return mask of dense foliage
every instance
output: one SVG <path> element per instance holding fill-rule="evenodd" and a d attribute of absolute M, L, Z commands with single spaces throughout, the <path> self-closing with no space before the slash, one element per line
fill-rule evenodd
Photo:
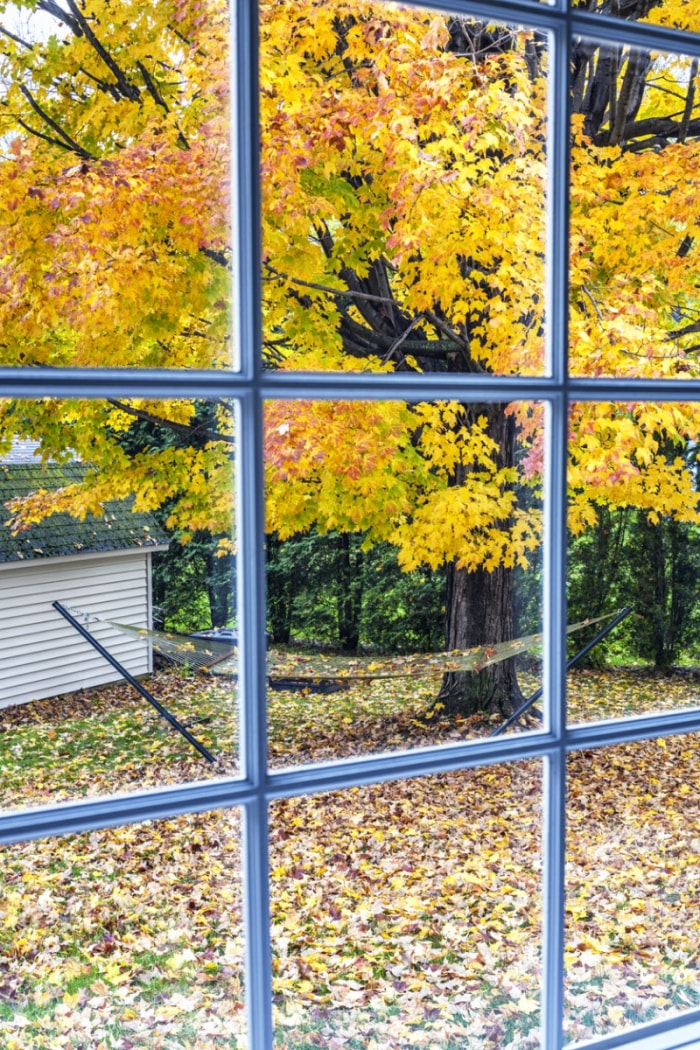
<path fill-rule="evenodd" d="M 263 200 L 264 353 L 268 368 L 380 372 L 533 375 L 546 368 L 545 237 L 547 46 L 538 32 L 369 2 L 269 0 L 261 5 L 261 117 Z M 223 0 L 166 0 L 159 4 L 27 0 L 3 5 L 0 222 L 6 232 L 0 257 L 0 349 L 4 363 L 45 368 L 85 365 L 225 367 L 231 362 L 227 10 Z M 446 645 L 451 648 L 505 641 L 516 630 L 515 570 L 531 570 L 541 537 L 539 506 L 545 420 L 541 404 L 305 402 L 286 400 L 267 406 L 267 524 L 275 544 L 307 531 L 345 535 L 349 552 L 384 541 L 394 546 L 402 569 L 445 572 Z M 695 61 L 578 40 L 572 56 L 571 367 L 576 374 L 681 377 L 697 375 L 696 188 L 699 157 Z M 0 407 L 3 442 L 15 434 L 40 437 L 45 457 L 73 450 L 91 466 L 86 483 L 12 507 L 19 528 L 56 508 L 97 513 L 105 500 L 133 492 L 138 509 L 167 508 L 167 520 L 183 543 L 208 531 L 231 553 L 232 406 L 217 402 L 203 425 L 195 402 L 102 401 L 79 404 L 45 400 L 30 406 L 7 400 Z M 609 508 L 634 508 L 647 521 L 697 522 L 698 496 L 687 452 L 698 431 L 697 405 L 576 403 L 571 411 L 570 526 L 575 537 L 596 526 Z M 507 710 L 519 698 L 517 683 L 508 662 L 477 682 L 461 677 L 445 681 L 442 698 L 449 708 Z M 129 453 L 121 440 L 137 419 L 179 434 L 178 444 L 156 442 Z M 627 1 L 617 13 L 683 25 L 685 5 Z M 357 580 L 349 584 L 339 610 L 342 645 L 357 644 Z M 651 640 L 660 659 L 668 659 L 680 641 Z"/>

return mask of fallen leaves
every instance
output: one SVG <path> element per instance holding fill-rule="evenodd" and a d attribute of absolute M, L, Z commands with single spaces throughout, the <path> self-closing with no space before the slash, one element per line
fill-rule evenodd
<path fill-rule="evenodd" d="M 570 1033 L 575 1038 L 649 1019 L 669 1009 L 689 1008 L 700 1003 L 700 954 L 697 947 L 700 924 L 700 801 L 696 735 L 644 741 L 594 752 L 577 753 L 569 757 L 568 938 L 566 957 L 568 977 Z"/>
<path fill-rule="evenodd" d="M 527 1035 L 539 1019 L 539 807 L 540 763 L 534 762 L 505 769 L 500 767 L 278 802 L 271 809 L 271 855 L 273 862 L 273 923 L 279 1022 L 286 1029 L 279 1046 L 303 1046 L 310 1030 L 342 1035 L 350 1046 L 367 1046 L 374 1037 L 389 1046 L 434 1047 L 478 1039 L 507 1012 L 519 1046 L 536 1045 Z M 494 804 L 501 790 L 512 790 L 537 801 L 508 825 L 499 820 Z M 306 1009 L 299 1013 L 300 987 Z"/>
<path fill-rule="evenodd" d="M 12 975 L 0 989 L 0 1020 L 4 1030 L 20 1030 L 24 1048 L 97 1047 L 103 1040 L 105 1048 L 235 1047 L 243 1029 L 242 1015 L 238 813 L 192 816 L 16 846 L 4 853 L 2 881 L 12 895 L 12 922 L 7 926 L 0 922 L 0 972 Z M 209 1041 L 197 1042 L 204 1030 Z M 223 903 L 224 890 L 231 904 Z"/>
<path fill-rule="evenodd" d="M 534 761 L 275 802 L 271 809 L 271 863 L 276 1050 L 466 1048 L 533 1050 L 539 1044 L 541 767 Z M 244 1048 L 239 837 L 238 812 L 224 811 L 26 844 L 4 851 L 0 874 L 0 1017 L 5 1047 L 208 1050 Z M 589 1037 L 700 1002 L 698 931 L 700 927 L 700 790 L 696 737 L 686 736 L 570 755 L 566 965 L 568 1033 L 572 1039 Z M 0 762 L 5 805 L 125 789 L 147 783 L 201 777 L 209 767 L 121 685 L 97 692 L 0 712 Z M 425 723 L 419 716 L 430 696 L 429 682 L 397 683 L 384 681 L 321 697 L 297 692 L 271 694 L 272 759 L 284 764 L 485 734 L 492 727 L 476 719 Z M 667 677 L 630 672 L 576 672 L 569 677 L 576 718 L 696 703 L 696 680 L 686 672 Z M 214 693 L 198 679 L 167 675 L 157 677 L 153 690 L 184 719 L 207 716 L 198 729 L 208 746 L 223 753 L 236 731 L 229 687 Z"/>

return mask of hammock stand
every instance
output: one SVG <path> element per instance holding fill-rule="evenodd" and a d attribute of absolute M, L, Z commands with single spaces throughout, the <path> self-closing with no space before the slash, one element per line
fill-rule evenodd
<path fill-rule="evenodd" d="M 627 606 L 616 615 L 612 622 L 600 631 L 577 653 L 566 664 L 567 671 L 578 663 L 587 654 L 633 611 L 633 606 Z M 519 720 L 534 704 L 542 696 L 543 688 L 541 687 L 528 699 L 500 726 L 491 733 L 491 737 L 498 736 L 507 728 Z"/>
<path fill-rule="evenodd" d="M 214 763 L 216 759 L 188 730 L 188 729 L 115 659 L 109 651 L 97 641 L 87 629 L 75 619 L 67 609 L 57 600 L 51 604 L 85 640 L 89 642 L 106 661 L 118 671 L 121 676 L 143 696 L 168 723 L 174 729 L 178 732 L 210 763 Z"/>

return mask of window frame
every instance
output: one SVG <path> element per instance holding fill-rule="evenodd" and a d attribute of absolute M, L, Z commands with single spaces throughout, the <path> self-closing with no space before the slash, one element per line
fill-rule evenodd
<path fill-rule="evenodd" d="M 566 519 L 567 411 L 571 401 L 637 400 L 700 401 L 700 380 L 577 379 L 567 372 L 569 161 L 569 46 L 574 35 L 700 56 L 700 36 L 571 10 L 569 0 L 557 0 L 551 7 L 533 0 L 422 2 L 417 6 L 537 27 L 550 36 L 548 148 L 548 257 L 547 261 L 548 369 L 544 377 L 293 374 L 264 372 L 261 364 L 257 69 L 257 7 L 254 0 L 236 0 L 232 14 L 234 114 L 233 154 L 234 246 L 236 250 L 234 339 L 240 358 L 230 371 L 86 369 L 48 371 L 0 367 L 0 396 L 21 398 L 68 397 L 230 398 L 237 403 L 237 532 L 239 548 L 238 599 L 240 617 L 241 777 L 64 803 L 0 814 L 0 842 L 7 843 L 229 807 L 243 809 L 243 864 L 248 1040 L 249 1050 L 268 1050 L 272 1047 L 270 930 L 267 811 L 270 800 L 531 758 L 543 760 L 543 955 L 542 1046 L 554 1050 L 563 1047 L 566 760 L 569 752 L 700 730 L 700 708 L 678 713 L 640 716 L 582 726 L 566 727 Z M 458 397 L 466 401 L 539 400 L 547 405 L 546 440 L 544 674 L 546 723 L 540 732 L 271 771 L 267 763 L 265 617 L 262 412 L 264 400 L 281 398 L 426 400 Z M 687 1046 L 700 1036 L 700 1009 L 576 1045 L 596 1050 L 624 1046 L 645 1050 Z"/>

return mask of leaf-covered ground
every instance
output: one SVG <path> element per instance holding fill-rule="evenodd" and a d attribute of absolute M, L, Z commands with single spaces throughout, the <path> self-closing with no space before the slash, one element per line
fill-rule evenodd
<path fill-rule="evenodd" d="M 528 1048 L 538 1046 L 539 994 L 541 763 L 533 761 L 275 803 L 271 808 L 272 909 L 278 1050 L 394 1048 Z M 245 1047 L 242 1008 L 238 813 L 217 812 L 5 848 L 0 876 L 0 1049 L 69 1047 L 78 1050 L 209 1050 Z M 572 755 L 570 765 L 567 967 L 567 1006 L 572 1039 L 610 1030 L 700 1002 L 700 777 L 695 736 Z M 141 701 L 121 686 L 0 711 L 0 788 L 4 807 L 200 778 L 235 769 L 235 730 L 230 683 L 204 687 L 199 680 L 161 673 L 152 689 L 184 721 L 205 718 L 191 729 L 222 761 L 211 769 Z M 485 734 L 494 727 L 473 720 L 426 725 L 421 718 L 432 683 L 399 692 L 382 682 L 328 695 L 277 692 L 271 695 L 272 760 L 278 765 Z M 572 714 L 577 720 L 699 703 L 694 675 L 653 676 L 639 672 L 582 672 L 572 675 Z"/>

